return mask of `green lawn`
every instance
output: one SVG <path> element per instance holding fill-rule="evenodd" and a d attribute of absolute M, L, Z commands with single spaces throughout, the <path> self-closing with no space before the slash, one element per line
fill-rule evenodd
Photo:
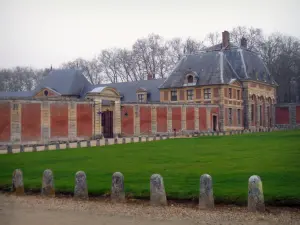
<path fill-rule="evenodd" d="M 249 177 L 254 174 L 258 175 L 262 178 L 265 198 L 268 203 L 273 203 L 279 200 L 299 205 L 300 199 L 300 131 L 279 132 L 252 134 L 233 136 L 210 136 L 187 139 L 173 139 L 161 141 L 97 147 L 78 149 L 4 155 L 0 155 L 0 187 L 5 188 L 11 185 L 12 170 L 19 168 L 23 170 L 25 188 L 39 190 L 41 186 L 41 180 L 43 171 L 48 168 L 54 170 L 56 191 L 67 192 L 73 192 L 74 184 L 74 176 L 77 170 L 86 171 L 89 193 L 94 194 L 105 194 L 110 193 L 111 177 L 114 172 L 119 171 L 125 175 L 125 187 L 127 194 L 136 197 L 149 197 L 149 182 L 151 174 L 158 173 L 163 176 L 166 190 L 168 197 L 174 199 L 189 199 L 198 197 L 200 174 L 209 173 L 213 177 L 214 193 L 217 202 L 228 202 L 245 203 L 247 196 L 247 182 Z"/>

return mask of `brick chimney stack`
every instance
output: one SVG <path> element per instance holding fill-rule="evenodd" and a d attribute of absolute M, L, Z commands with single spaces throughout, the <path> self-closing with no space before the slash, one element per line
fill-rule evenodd
<path fill-rule="evenodd" d="M 154 79 L 151 73 L 148 73 L 147 80 L 151 80 Z"/>
<path fill-rule="evenodd" d="M 228 31 L 224 31 L 223 33 L 222 31 L 222 47 L 223 49 L 231 47 L 229 45 L 230 39 L 229 35 L 230 36 Z"/>
<path fill-rule="evenodd" d="M 243 48 L 247 49 L 247 39 L 244 37 L 242 37 L 240 42 L 240 46 Z"/>

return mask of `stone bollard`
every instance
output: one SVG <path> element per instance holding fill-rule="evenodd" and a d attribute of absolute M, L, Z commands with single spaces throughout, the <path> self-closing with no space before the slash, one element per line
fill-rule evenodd
<path fill-rule="evenodd" d="M 87 140 L 87 147 L 91 147 L 91 141 L 89 140 Z"/>
<path fill-rule="evenodd" d="M 139 142 L 143 141 L 142 140 L 142 137 L 140 135 L 139 137 Z"/>
<path fill-rule="evenodd" d="M 60 148 L 60 144 L 58 143 L 54 144 L 56 145 L 56 150 L 59 150 Z"/>
<path fill-rule="evenodd" d="M 165 190 L 162 176 L 158 174 L 153 174 L 150 179 L 150 203 L 152 206 L 167 205 L 167 202 Z"/>
<path fill-rule="evenodd" d="M 153 141 L 156 141 L 156 136 L 154 136 L 153 139 Z"/>
<path fill-rule="evenodd" d="M 200 187 L 199 204 L 199 208 L 203 209 L 212 208 L 214 207 L 214 200 L 213 191 L 212 178 L 211 176 L 207 174 L 203 174 L 200 178 Z"/>
<path fill-rule="evenodd" d="M 32 152 L 37 152 L 37 146 L 35 145 L 33 145 L 32 150 Z"/>
<path fill-rule="evenodd" d="M 97 139 L 96 144 L 96 146 L 100 146 L 100 139 Z"/>
<path fill-rule="evenodd" d="M 54 179 L 52 171 L 50 169 L 46 169 L 43 174 L 42 182 L 42 186 L 41 193 L 43 196 L 50 197 L 55 197 Z"/>
<path fill-rule="evenodd" d="M 126 140 L 123 136 L 122 140 L 122 144 L 126 144 Z"/>
<path fill-rule="evenodd" d="M 150 141 L 149 140 L 149 137 L 147 135 L 146 137 L 146 142 Z"/>
<path fill-rule="evenodd" d="M 20 152 L 24 152 L 24 146 L 22 145 L 20 145 Z"/>
<path fill-rule="evenodd" d="M 7 145 L 7 152 L 8 154 L 12 154 L 12 146 L 11 145 Z"/>
<path fill-rule="evenodd" d="M 48 151 L 49 149 L 49 145 L 47 144 L 45 144 L 44 149 L 44 151 Z"/>
<path fill-rule="evenodd" d="M 134 143 L 134 137 L 131 137 L 131 143 Z"/>
<path fill-rule="evenodd" d="M 78 171 L 75 176 L 75 185 L 74 194 L 74 198 L 80 200 L 88 200 L 88 189 L 86 180 L 86 176 L 85 172 L 81 171 Z"/>
<path fill-rule="evenodd" d="M 163 136 L 161 134 L 159 137 L 160 140 L 163 140 Z"/>
<path fill-rule="evenodd" d="M 77 148 L 81 148 L 81 142 L 79 140 L 77 143 Z"/>
<path fill-rule="evenodd" d="M 15 171 L 14 169 L 12 180 L 12 190 L 17 196 L 24 195 L 24 191 L 23 176 L 22 170 L 18 169 L 16 169 Z"/>
<path fill-rule="evenodd" d="M 114 144 L 118 144 L 118 138 L 114 138 Z"/>
<path fill-rule="evenodd" d="M 259 176 L 255 175 L 254 175 L 250 177 L 248 183 L 248 210 L 253 212 L 258 211 L 262 212 L 265 211 L 264 197 L 263 192 L 262 182 Z"/>
<path fill-rule="evenodd" d="M 108 145 L 108 140 L 109 139 L 105 138 L 105 145 Z"/>
<path fill-rule="evenodd" d="M 70 141 L 66 142 L 66 149 L 69 149 L 70 147 L 70 143 L 68 142 Z"/>
<path fill-rule="evenodd" d="M 112 177 L 111 197 L 111 200 L 114 202 L 120 202 L 125 201 L 124 181 L 124 177 L 122 173 L 119 172 L 115 172 Z"/>

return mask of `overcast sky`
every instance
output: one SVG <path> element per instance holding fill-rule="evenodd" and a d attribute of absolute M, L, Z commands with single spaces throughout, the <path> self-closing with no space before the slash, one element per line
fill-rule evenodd
<path fill-rule="evenodd" d="M 50 67 L 51 63 L 55 68 L 62 63 L 80 57 L 90 59 L 104 48 L 117 47 L 130 47 L 137 38 L 144 37 L 151 33 L 156 33 L 166 38 L 181 37 L 185 38 L 189 36 L 198 39 L 204 39 L 205 35 L 210 32 L 229 30 L 238 25 L 262 28 L 266 34 L 278 31 L 290 35 L 300 37 L 300 10 L 300 0 L 209 0 L 106 0 L 0 0 L 0 67 L 29 66 L 37 68 Z"/>

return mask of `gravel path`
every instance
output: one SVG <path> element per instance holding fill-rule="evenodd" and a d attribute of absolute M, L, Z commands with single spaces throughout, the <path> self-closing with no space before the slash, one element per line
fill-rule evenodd
<path fill-rule="evenodd" d="M 0 224 L 7 225 L 62 225 L 118 225 L 138 224 L 143 225 L 176 225 L 183 224 L 187 225 L 198 224 L 220 224 L 227 225 L 256 224 L 300 224 L 300 209 L 274 208 L 269 208 L 269 213 L 260 214 L 247 212 L 246 208 L 232 207 L 218 207 L 213 210 L 199 210 L 193 207 L 188 206 L 172 205 L 164 208 L 158 207 L 152 207 L 144 203 L 112 204 L 108 202 L 101 201 L 77 202 L 69 198 L 44 199 L 44 198 L 33 196 L 17 197 L 0 194 Z"/>

